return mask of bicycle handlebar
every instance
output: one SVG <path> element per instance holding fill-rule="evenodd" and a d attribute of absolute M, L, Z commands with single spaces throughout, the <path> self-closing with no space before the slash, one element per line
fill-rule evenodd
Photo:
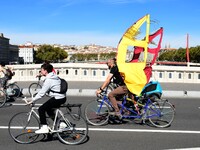
<path fill-rule="evenodd" d="M 21 100 L 24 100 L 27 106 L 34 107 L 35 103 L 34 102 L 30 103 L 28 102 L 26 97 L 23 99 Z"/>

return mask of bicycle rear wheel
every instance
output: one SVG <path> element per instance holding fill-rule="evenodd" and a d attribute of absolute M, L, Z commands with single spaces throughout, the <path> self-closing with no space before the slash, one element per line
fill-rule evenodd
<path fill-rule="evenodd" d="M 86 138 L 88 134 L 88 127 L 87 123 L 83 117 L 79 115 L 75 114 L 66 113 L 65 115 L 64 113 L 65 121 L 61 116 L 59 119 L 56 126 L 56 130 L 58 130 L 57 134 L 60 141 L 66 144 L 73 145 L 79 144 L 83 142 Z M 61 126 L 61 122 L 64 123 L 65 127 Z"/>
<path fill-rule="evenodd" d="M 0 108 L 4 106 L 6 102 L 6 96 L 5 91 L 4 93 L 1 89 L 0 91 Z"/>
<path fill-rule="evenodd" d="M 39 92 L 40 89 L 41 91 L 42 86 L 38 83 L 33 83 L 31 84 L 30 84 L 29 88 L 28 88 L 30 96 L 35 95 Z"/>
<path fill-rule="evenodd" d="M 148 112 L 149 121 L 156 127 L 163 127 L 161 128 L 168 127 L 173 122 L 175 113 L 175 110 L 171 103 L 170 103 L 166 100 L 160 100 L 155 102 L 151 105 L 150 105 L 147 114 Z"/>
<path fill-rule="evenodd" d="M 32 114 L 29 121 L 28 122 L 29 113 L 27 112 L 22 112 L 13 116 L 9 122 L 9 124 L 8 128 L 10 136 L 12 137 L 15 142 L 23 144 L 27 144 L 32 142 L 36 140 L 38 138 L 39 134 L 35 134 L 35 130 L 39 129 L 39 121 L 36 116 Z"/>
<path fill-rule="evenodd" d="M 96 126 L 104 125 L 104 124 L 108 123 L 109 117 L 109 113 L 110 111 L 107 104 L 105 102 L 101 102 L 103 101 L 99 99 L 95 100 L 94 100 L 88 103 L 86 107 L 84 112 L 85 114 L 86 119 L 89 124 Z"/>

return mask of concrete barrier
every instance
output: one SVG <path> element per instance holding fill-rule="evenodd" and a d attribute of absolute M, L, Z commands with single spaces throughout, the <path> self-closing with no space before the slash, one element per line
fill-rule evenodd
<path fill-rule="evenodd" d="M 200 98 L 200 91 L 172 91 L 164 90 L 162 96 L 163 98 L 167 97 L 180 98 Z M 95 96 L 95 93 L 96 89 L 68 89 L 67 94 L 69 96 Z M 27 88 L 23 89 L 22 88 L 22 93 L 23 95 L 28 97 L 29 96 L 30 96 Z"/>

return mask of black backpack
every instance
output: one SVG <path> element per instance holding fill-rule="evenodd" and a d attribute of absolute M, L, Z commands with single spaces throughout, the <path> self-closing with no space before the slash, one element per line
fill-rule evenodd
<path fill-rule="evenodd" d="M 66 80 L 62 78 L 58 78 L 61 80 L 60 92 L 51 90 L 50 91 L 54 93 L 58 93 L 63 94 L 67 92 L 68 88 L 68 84 Z"/>

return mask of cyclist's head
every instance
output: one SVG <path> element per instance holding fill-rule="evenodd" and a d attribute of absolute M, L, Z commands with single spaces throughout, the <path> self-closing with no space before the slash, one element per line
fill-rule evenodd
<path fill-rule="evenodd" d="M 114 59 L 110 59 L 107 61 L 107 65 L 109 69 L 113 67 L 116 63 L 116 60 Z"/>
<path fill-rule="evenodd" d="M 51 64 L 45 63 L 41 66 L 41 73 L 43 69 L 44 70 L 48 72 L 48 73 L 52 72 L 53 68 L 53 66 Z"/>

